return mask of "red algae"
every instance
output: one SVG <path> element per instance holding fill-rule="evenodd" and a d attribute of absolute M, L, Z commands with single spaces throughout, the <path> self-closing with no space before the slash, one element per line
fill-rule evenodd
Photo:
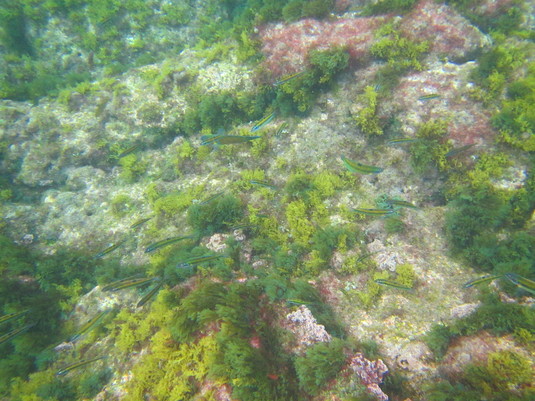
<path fill-rule="evenodd" d="M 485 0 L 479 4 L 475 10 L 476 14 L 482 15 L 488 17 L 494 16 L 501 12 L 502 12 L 515 5 L 516 0 Z"/>
<path fill-rule="evenodd" d="M 429 41 L 431 48 L 431 52 L 436 53 L 443 54 L 454 59 L 466 57 L 466 55 L 491 42 L 475 27 L 466 19 L 449 6 L 442 4 L 438 4 L 431 0 L 422 0 L 416 5 L 414 9 L 403 18 L 401 24 L 401 31 L 410 38 L 414 40 L 424 40 Z"/>
<path fill-rule="evenodd" d="M 373 31 L 386 21 L 388 17 L 370 17 L 368 18 L 342 18 L 335 21 L 320 21 L 312 19 L 304 19 L 287 25 L 281 24 L 268 24 L 259 28 L 259 33 L 262 44 L 262 51 L 266 58 L 264 65 L 276 77 L 297 72 L 306 67 L 308 52 L 313 49 L 324 50 L 334 47 L 346 47 L 350 55 L 350 62 L 355 65 L 368 61 L 369 51 L 374 39 Z"/>
<path fill-rule="evenodd" d="M 455 146 L 459 145 L 492 143 L 496 134 L 490 123 L 491 112 L 485 109 L 483 105 L 470 98 L 471 87 L 467 82 L 467 75 L 471 68 L 463 68 L 453 64 L 444 64 L 423 72 L 416 72 L 409 74 L 401 79 L 400 83 L 393 93 L 394 103 L 388 104 L 380 111 L 381 115 L 387 115 L 395 110 L 404 110 L 400 118 L 406 125 L 409 131 L 415 132 L 418 125 L 429 119 L 439 119 L 448 118 L 448 139 L 453 140 Z M 425 100 L 418 100 L 422 95 L 435 94 L 441 95 L 437 99 Z"/>

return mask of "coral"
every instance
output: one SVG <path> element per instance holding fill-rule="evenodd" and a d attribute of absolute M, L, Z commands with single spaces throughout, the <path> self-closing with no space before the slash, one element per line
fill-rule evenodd
<path fill-rule="evenodd" d="M 373 258 L 376 262 L 379 270 L 395 271 L 396 266 L 403 262 L 397 252 L 388 250 L 380 240 L 376 239 L 374 241 L 368 244 L 367 249 L 370 255 L 373 255 Z"/>
<path fill-rule="evenodd" d="M 228 247 L 226 243 L 227 239 L 231 236 L 227 234 L 213 234 L 208 240 L 205 247 L 214 252 L 219 252 L 224 251 Z"/>
<path fill-rule="evenodd" d="M 383 382 L 383 377 L 389 370 L 382 360 L 371 361 L 367 359 L 360 353 L 357 353 L 351 358 L 349 366 L 361 380 L 366 387 L 368 391 L 381 401 L 388 401 L 388 396 L 379 388 L 379 384 Z"/>
<path fill-rule="evenodd" d="M 292 331 L 297 338 L 297 345 L 294 351 L 299 354 L 303 353 L 308 347 L 319 342 L 327 342 L 331 341 L 331 336 L 326 331 L 323 325 L 318 324 L 311 312 L 305 305 L 301 305 L 296 311 L 290 313 L 285 317 L 291 322 L 288 326 L 289 330 Z"/>

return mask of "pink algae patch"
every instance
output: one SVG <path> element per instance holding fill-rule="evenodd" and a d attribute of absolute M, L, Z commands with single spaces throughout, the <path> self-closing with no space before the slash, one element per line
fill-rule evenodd
<path fill-rule="evenodd" d="M 443 4 L 438 4 L 431 0 L 422 0 L 412 11 L 403 18 L 401 25 L 401 30 L 408 36 L 414 40 L 429 40 L 431 52 L 443 54 L 450 56 L 454 58 L 462 57 L 484 45 L 487 41 L 484 35 L 467 20 L 453 9 Z"/>
<path fill-rule="evenodd" d="M 266 58 L 264 66 L 276 77 L 300 71 L 307 65 L 307 53 L 313 49 L 325 50 L 337 46 L 347 47 L 352 63 L 358 63 L 366 60 L 371 46 L 374 40 L 373 31 L 387 19 L 383 17 L 371 17 L 369 18 L 342 18 L 335 21 L 320 21 L 312 19 L 305 19 L 287 25 L 283 24 L 268 24 L 259 28 L 259 34 L 262 45 L 262 51 Z"/>
<path fill-rule="evenodd" d="M 492 16 L 498 14 L 498 12 L 507 12 L 507 9 L 515 4 L 515 0 L 485 0 L 480 4 L 479 4 L 475 10 L 477 14 L 488 16 Z"/>
<path fill-rule="evenodd" d="M 454 145 L 478 144 L 489 143 L 493 140 L 496 133 L 490 123 L 491 112 L 484 109 L 482 105 L 470 98 L 470 86 L 467 82 L 469 69 L 461 69 L 453 64 L 427 71 L 412 73 L 402 78 L 399 85 L 395 90 L 392 97 L 393 101 L 390 105 L 386 105 L 381 111 L 381 115 L 387 115 L 399 110 L 403 110 L 400 117 L 405 126 L 414 133 L 420 124 L 431 119 L 446 119 L 448 123 L 448 139 L 454 140 Z M 421 95 L 440 94 L 440 98 L 428 100 L 420 100 Z"/>

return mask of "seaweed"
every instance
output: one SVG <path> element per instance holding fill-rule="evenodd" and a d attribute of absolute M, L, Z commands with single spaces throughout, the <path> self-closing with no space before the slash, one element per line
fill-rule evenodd
<path fill-rule="evenodd" d="M 476 399 L 482 396 L 491 401 L 511 400 L 516 401 L 527 401 L 535 394 L 529 386 L 532 381 L 531 362 L 523 356 L 511 351 L 498 351 L 488 355 L 486 362 L 466 365 L 463 371 L 454 382 L 441 381 L 429 387 L 429 400 L 440 401 L 445 400 L 465 401 Z"/>
<path fill-rule="evenodd" d="M 329 380 L 335 377 L 345 362 L 344 346 L 345 342 L 339 339 L 334 339 L 328 343 L 318 343 L 308 348 L 305 355 L 296 358 L 295 363 L 295 367 L 299 381 L 299 385 L 301 389 L 313 395 L 317 394 L 323 385 Z"/>
<path fill-rule="evenodd" d="M 209 235 L 222 230 L 226 227 L 231 226 L 241 220 L 244 214 L 242 201 L 232 195 L 228 194 L 213 200 L 212 202 L 194 204 L 189 207 L 187 217 L 188 222 L 198 234 L 202 236 Z"/>
<path fill-rule="evenodd" d="M 363 11 L 363 15 L 378 15 L 392 13 L 404 14 L 412 9 L 417 0 L 380 0 L 374 3 L 366 5 Z"/>
<path fill-rule="evenodd" d="M 281 13 L 285 21 L 289 22 L 298 20 L 298 19 L 310 17 L 317 18 L 321 18 L 326 16 L 333 10 L 335 3 L 333 0 L 324 1 L 320 0 L 305 1 L 303 0 L 291 0 L 282 8 Z"/>
<path fill-rule="evenodd" d="M 382 135 L 383 131 L 381 127 L 377 113 L 377 105 L 378 107 L 377 99 L 378 95 L 376 90 L 371 86 L 367 86 L 364 93 L 360 97 L 360 101 L 366 105 L 359 110 L 357 114 L 354 118 L 357 125 L 366 135 Z"/>
<path fill-rule="evenodd" d="M 320 50 L 314 49 L 310 50 L 307 56 L 310 64 L 310 68 L 304 71 L 301 75 L 278 86 L 274 105 L 279 111 L 282 116 L 293 114 L 302 114 L 309 111 L 317 97 L 317 92 L 329 88 L 333 85 L 335 77 L 342 71 L 346 69 L 349 63 L 349 55 L 346 49 L 342 47 L 333 47 L 327 50 Z"/>
<path fill-rule="evenodd" d="M 535 130 L 535 110 L 534 106 L 535 102 L 535 64 L 532 63 L 528 69 L 528 74 L 525 78 L 512 82 L 507 89 L 507 99 L 504 100 L 499 112 L 492 117 L 492 125 L 500 131 L 500 140 L 524 151 L 535 151 L 535 136 L 533 133 Z"/>
<path fill-rule="evenodd" d="M 426 172 L 430 166 L 434 166 L 442 171 L 448 170 L 451 166 L 446 156 L 447 152 L 451 150 L 451 145 L 443 142 L 448 130 L 447 122 L 443 120 L 436 120 L 432 119 L 418 126 L 417 136 L 419 140 L 411 145 L 410 151 L 411 159 L 411 164 L 415 171 L 421 174 Z"/>

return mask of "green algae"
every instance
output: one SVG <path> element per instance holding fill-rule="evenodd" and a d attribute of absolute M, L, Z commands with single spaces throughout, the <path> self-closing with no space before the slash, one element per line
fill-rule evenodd
<path fill-rule="evenodd" d="M 301 114 L 309 111 L 317 97 L 317 92 L 328 89 L 334 85 L 334 78 L 348 67 L 349 61 L 349 55 L 346 49 L 342 47 L 333 47 L 327 50 L 319 50 L 313 49 L 309 51 L 308 56 L 310 67 L 300 75 L 292 79 L 277 87 L 276 96 L 274 103 L 282 116 L 293 114 Z"/>
<path fill-rule="evenodd" d="M 431 119 L 420 125 L 416 135 L 420 140 L 414 143 L 411 147 L 409 151 L 411 155 L 411 164 L 416 173 L 424 174 L 431 165 L 442 171 L 451 168 L 451 161 L 447 159 L 446 155 L 451 149 L 451 145 L 444 141 L 444 139 L 448 131 L 448 123 L 444 120 L 439 119 L 437 120 Z"/>
<path fill-rule="evenodd" d="M 191 315 L 206 325 L 196 326 L 191 336 L 182 340 L 158 328 L 166 326 L 164 321 L 128 312 L 121 313 L 113 329 L 132 332 L 113 337 L 123 354 L 142 349 L 154 338 L 155 347 L 133 368 L 132 399 L 150 397 L 164 400 L 172 388 L 177 398 L 189 397 L 198 392 L 203 384 L 213 380 L 216 385 L 234 384 L 233 396 L 242 399 L 295 399 L 295 388 L 309 388 L 321 393 L 324 382 L 312 368 L 303 368 L 300 377 L 294 376 L 297 361 L 275 362 L 283 352 L 279 349 L 265 361 L 266 354 L 251 347 L 246 337 L 233 340 L 226 337 L 236 333 L 243 334 L 251 319 L 245 323 L 235 317 L 244 298 L 265 307 L 260 295 L 250 298 L 242 293 L 232 302 L 222 290 L 223 299 Z M 289 278 L 302 277 L 315 280 L 322 271 L 330 269 L 329 262 L 334 250 L 344 253 L 353 248 L 362 220 L 353 225 L 332 226 L 325 223 L 336 213 L 346 217 L 342 211 L 325 205 L 325 201 L 352 187 L 349 175 L 323 171 L 311 174 L 298 172 L 290 176 L 281 199 L 275 196 L 268 198 L 262 190 L 254 191 L 253 196 L 263 195 L 264 199 L 247 205 L 247 220 L 259 228 L 247 232 L 252 238 L 253 258 L 267 258 L 278 276 L 268 277 L 271 287 L 262 289 L 273 300 L 281 301 L 286 297 L 297 298 L 310 303 L 313 310 L 322 300 L 310 295 L 313 288 L 297 291 L 287 282 Z M 428 142 L 415 152 L 415 170 L 422 171 L 433 165 L 449 176 L 449 211 L 459 209 L 459 215 L 448 217 L 447 228 L 455 252 L 462 253 L 456 238 L 466 239 L 470 246 L 463 256 L 473 264 L 489 270 L 491 258 L 501 272 L 513 267 L 529 272 L 528 260 L 533 260 L 533 244 L 525 227 L 533 202 L 529 186 L 512 192 L 494 190 L 489 186 L 511 163 L 508 155 L 497 153 L 480 155 L 474 169 L 449 161 L 444 157 L 449 145 L 444 142 L 445 131 L 434 121 L 425 124 L 419 134 Z M 230 208 L 233 221 L 226 221 L 229 210 L 202 210 L 192 201 L 203 199 L 197 188 L 176 194 L 166 193 L 156 182 L 146 187 L 147 198 L 159 218 L 144 233 L 157 239 L 168 221 L 178 226 L 183 222 L 182 213 L 190 207 L 190 225 L 200 231 L 211 225 L 204 235 L 230 230 L 230 223 L 240 223 L 246 212 L 243 204 Z M 211 97 L 200 107 L 204 95 L 201 90 L 189 99 L 191 111 L 178 126 L 178 133 L 193 135 L 200 129 L 210 131 L 219 128 L 218 120 L 223 119 L 231 127 L 263 115 L 266 107 L 275 97 L 271 88 L 254 101 L 255 93 L 221 92 Z M 151 265 L 145 268 L 154 274 L 165 272 L 166 284 L 176 285 L 191 277 L 230 281 L 244 274 L 249 276 L 263 274 L 234 256 L 229 263 L 202 268 L 197 271 L 176 271 L 175 262 L 187 254 L 206 250 L 188 245 L 151 257 Z M 489 99 L 509 88 L 506 106 L 494 123 L 502 129 L 503 141 L 518 147 L 525 121 L 529 115 L 529 93 L 518 89 L 527 82 L 508 85 L 508 78 L 496 62 L 485 77 Z M 288 83 L 288 92 L 281 89 L 274 104 L 290 114 L 310 110 L 317 96 L 316 89 L 329 90 L 344 67 L 345 53 L 339 52 L 322 56 L 305 83 L 310 91 L 301 91 Z M 56 308 L 67 313 L 82 293 L 90 289 L 94 282 L 84 261 L 82 279 L 65 264 L 65 275 L 47 264 L 39 269 L 39 280 L 62 299 Z M 101 380 L 83 385 L 86 389 L 80 393 L 69 384 L 54 389 L 55 384 L 45 383 L 36 390 L 29 383 L 23 393 L 37 391 L 38 396 L 71 399 L 92 394 L 109 379 L 103 374 Z M 197 169 L 203 160 L 211 162 L 211 155 L 206 148 L 196 150 L 188 139 L 178 146 L 172 161 L 177 170 Z M 383 276 L 373 272 L 373 261 L 358 256 L 346 258 L 341 273 L 369 273 L 378 278 Z M 372 309 L 380 299 L 382 291 L 370 278 L 359 299 L 364 307 Z M 389 52 L 403 59 L 409 57 L 395 48 L 407 45 L 400 40 L 393 45 L 384 43 L 376 48 L 377 57 L 387 60 L 387 67 L 398 73 L 394 64 L 388 62 Z M 172 72 L 165 70 L 162 75 L 145 77 L 162 100 L 168 93 L 164 82 Z M 272 151 L 268 137 L 252 145 L 251 153 L 261 162 L 265 153 Z M 134 171 L 140 156 L 132 165 L 130 161 L 120 168 L 130 170 L 123 178 L 130 182 L 140 181 L 146 170 Z M 149 109 L 138 109 L 139 115 L 146 124 L 158 123 L 162 113 L 151 114 Z M 218 322 L 222 318 L 224 334 L 211 333 L 201 338 L 195 334 Z M 531 330 L 531 326 L 519 327 L 521 318 L 500 323 L 516 333 Z M 400 264 L 396 271 L 406 281 L 414 282 L 414 271 Z M 246 41 L 242 30 L 241 39 L 248 58 L 255 58 L 255 45 Z M 222 46 L 210 50 L 209 58 L 224 57 L 229 50 Z M 472 328 L 455 329 L 471 335 L 488 326 L 471 322 Z M 176 298 L 174 302 L 155 309 L 155 313 L 164 313 L 182 304 Z M 248 190 L 245 172 L 232 189 Z M 503 287 L 511 296 L 520 297 L 525 294 L 504 283 Z M 399 219 L 388 229 L 389 219 L 385 221 L 386 231 L 397 231 L 403 222 Z M 190 361 L 192 368 L 178 368 L 171 360 Z M 265 380 L 275 369 L 281 369 L 285 377 Z M 224 6 L 236 16 L 242 11 L 229 3 Z M 208 389 L 204 395 L 208 399 L 214 398 L 215 389 Z M 238 155 L 231 149 L 222 153 L 230 159 Z M 116 12 L 111 11 L 97 19 L 115 18 Z M 31 367 L 16 374 L 8 373 L 5 377 L 23 376 Z M 502 229 L 499 236 L 488 233 L 495 227 Z M 189 20 L 188 10 L 179 11 L 185 21 Z M 23 274 L 33 274 L 31 266 L 20 270 Z M 469 216 L 454 225 L 454 219 L 465 214 Z M 93 91 L 82 84 L 79 89 L 87 94 Z M 443 341 L 439 349 L 445 351 L 450 341 Z M 277 208 L 264 200 L 280 201 Z M 140 39 L 134 47 L 141 49 L 145 44 Z M 234 242 L 234 251 L 239 254 L 240 245 Z M 496 313 L 515 313 L 498 308 Z M 244 164 L 254 173 L 254 164 Z M 144 27 L 141 11 L 138 24 Z M 268 337 L 276 346 L 279 340 Z M 517 140 L 515 144 L 503 132 Z M 470 383 L 475 389 L 484 387 Z M 266 331 L 271 322 L 264 322 Z M 309 381 L 321 381 L 310 386 Z M 272 7 L 273 15 L 280 13 Z M 248 197 L 240 194 L 240 201 Z M 70 258 L 74 266 L 78 260 Z M 497 239 L 499 247 L 493 250 Z M 14 263 L 13 272 L 19 268 Z M 100 273 L 112 275 L 117 272 Z"/>
<path fill-rule="evenodd" d="M 463 371 L 455 381 L 450 382 L 442 381 L 430 386 L 428 393 L 430 400 L 437 400 L 454 399 L 459 401 L 468 400 L 483 396 L 490 401 L 506 400 L 527 401 L 535 394 L 529 385 L 534 380 L 530 361 L 525 357 L 512 351 L 497 351 L 489 354 L 485 362 L 466 365 Z"/>
<path fill-rule="evenodd" d="M 187 218 L 188 222 L 199 235 L 209 235 L 222 230 L 222 229 L 238 222 L 243 216 L 243 205 L 239 199 L 230 194 L 218 198 L 211 202 L 204 204 L 200 203 L 191 205 L 188 209 L 188 213 Z"/>
<path fill-rule="evenodd" d="M 405 37 L 397 31 L 394 24 L 386 24 L 377 31 L 378 40 L 372 46 L 370 52 L 376 57 L 386 61 L 389 66 L 393 67 L 401 73 L 412 69 L 420 71 L 424 68 L 420 62 L 421 57 L 429 50 L 429 44 L 425 42 L 415 42 Z"/>
<path fill-rule="evenodd" d="M 383 131 L 380 125 L 378 115 L 377 117 L 378 96 L 377 91 L 371 86 L 367 86 L 364 93 L 360 97 L 360 102 L 364 103 L 365 106 L 359 110 L 357 114 L 354 118 L 357 125 L 366 135 L 382 135 Z"/>
<path fill-rule="evenodd" d="M 295 364 L 297 375 L 299 379 L 302 390 L 310 393 L 315 394 L 324 386 L 327 381 L 332 379 L 339 371 L 345 361 L 344 346 L 344 341 L 336 339 L 328 343 L 319 343 L 309 348 L 304 356 L 297 358 Z"/>
<path fill-rule="evenodd" d="M 406 264 L 398 264 L 396 267 L 396 272 L 397 276 L 396 278 L 396 282 L 406 287 L 412 288 L 416 279 L 416 274 L 414 268 L 411 264 L 404 263 Z"/>
<path fill-rule="evenodd" d="M 402 14 L 407 12 L 411 10 L 417 1 L 415 0 L 381 0 L 372 4 L 366 5 L 363 11 L 363 15 L 377 15 L 386 14 L 394 12 L 398 14 Z"/>

